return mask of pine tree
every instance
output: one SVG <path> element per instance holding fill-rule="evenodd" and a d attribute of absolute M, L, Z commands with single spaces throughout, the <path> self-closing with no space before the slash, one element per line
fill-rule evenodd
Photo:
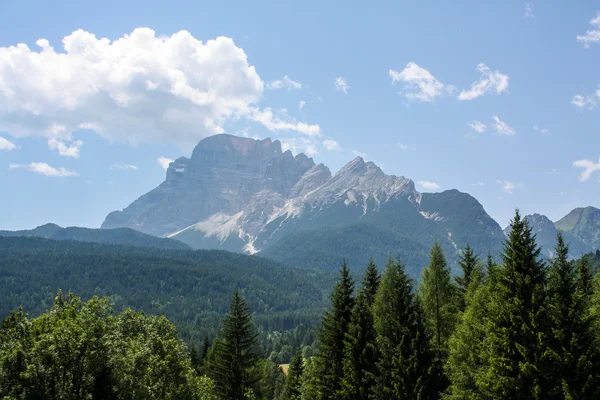
<path fill-rule="evenodd" d="M 304 360 L 299 350 L 292 358 L 290 363 L 286 380 L 283 391 L 282 400 L 300 400 L 302 393 L 303 376 L 304 370 Z"/>
<path fill-rule="evenodd" d="M 331 310 L 324 313 L 322 325 L 318 333 L 319 345 L 316 352 L 315 377 L 320 399 L 333 399 L 340 389 L 343 376 L 344 340 L 350 322 L 354 301 L 353 297 L 354 283 L 351 277 L 345 260 L 341 269 L 339 278 L 331 296 Z"/>
<path fill-rule="evenodd" d="M 448 359 L 444 367 L 450 383 L 447 393 L 447 399 L 481 399 L 479 387 L 476 380 L 478 372 L 486 367 L 486 359 L 485 328 L 488 315 L 489 291 L 483 280 L 484 276 L 481 264 L 478 264 L 473 272 L 473 276 L 465 294 L 466 309 L 462 314 L 459 322 L 449 341 L 449 354 Z"/>
<path fill-rule="evenodd" d="M 424 311 L 426 322 L 432 338 L 432 347 L 436 355 L 436 373 L 438 377 L 437 381 L 440 390 L 445 390 L 448 382 L 442 371 L 442 367 L 447 357 L 448 351 L 448 340 L 453 332 L 458 319 L 459 305 L 459 299 L 457 289 L 452 283 L 450 270 L 447 264 L 440 245 L 436 242 L 430 251 L 430 263 L 423 271 L 419 292 Z M 468 271 L 470 281 L 473 270 Z"/>
<path fill-rule="evenodd" d="M 368 303 L 368 299 L 364 287 L 357 297 L 346 336 L 344 358 L 344 373 L 341 391 L 341 398 L 349 400 L 367 400 L 374 384 L 377 371 L 377 365 L 378 355 L 372 310 Z"/>
<path fill-rule="evenodd" d="M 577 289 L 586 299 L 590 299 L 594 291 L 593 286 L 593 275 L 590 268 L 590 264 L 588 259 L 585 255 L 578 261 L 577 285 Z"/>
<path fill-rule="evenodd" d="M 456 276 L 455 279 L 457 285 L 463 297 L 472 278 L 473 273 L 475 269 L 479 262 L 479 258 L 474 252 L 468 243 L 465 248 L 460 255 L 459 264 L 461 268 L 462 272 L 462 276 Z"/>
<path fill-rule="evenodd" d="M 597 349 L 591 329 L 591 323 L 587 310 L 587 294 L 577 291 L 578 282 L 574 264 L 568 261 L 568 247 L 565 243 L 562 234 L 557 235 L 556 257 L 550 266 L 548 288 L 548 309 L 551 325 L 551 334 L 548 339 L 548 346 L 545 353 L 545 360 L 548 365 L 548 393 L 545 397 L 559 398 L 563 394 L 565 398 L 574 399 L 589 399 L 599 387 L 597 383 L 598 375 L 594 371 L 593 361 L 598 361 L 596 353 Z"/>
<path fill-rule="evenodd" d="M 406 274 L 403 265 L 390 259 L 387 264 L 377 293 L 373 310 L 375 327 L 377 334 L 377 344 L 380 356 L 377 365 L 377 376 L 372 398 L 379 400 L 404 399 L 426 399 L 435 398 L 435 394 L 431 380 L 431 372 L 433 357 L 430 347 L 430 338 L 427 333 L 423 316 L 422 307 L 412 293 L 412 284 L 410 279 Z"/>
<path fill-rule="evenodd" d="M 259 379 L 253 372 L 260 357 L 255 348 L 258 342 L 258 333 L 254 325 L 247 305 L 237 289 L 230 303 L 230 309 L 227 316 L 223 322 L 223 329 L 219 332 L 219 336 L 214 345 L 213 357 L 209 357 L 209 364 L 210 376 L 214 379 L 216 391 L 220 398 L 230 400 L 243 400 L 245 395 Z"/>
<path fill-rule="evenodd" d="M 492 398 L 543 398 L 545 394 L 542 386 L 543 382 L 540 358 L 545 338 L 548 334 L 546 323 L 547 316 L 544 309 L 545 293 L 545 265 L 539 258 L 540 250 L 537 246 L 531 229 L 517 210 L 512 223 L 512 230 L 504 247 L 502 256 L 503 264 L 491 270 L 489 284 L 490 297 L 488 319 L 486 326 L 486 346 L 489 352 L 488 359 L 489 365 L 481 371 L 477 379 L 481 384 L 485 396 Z"/>
<path fill-rule="evenodd" d="M 366 302 L 370 308 L 373 306 L 375 298 L 380 282 L 381 278 L 376 265 L 372 259 L 371 259 L 365 271 L 362 283 L 362 288 L 365 298 Z"/>

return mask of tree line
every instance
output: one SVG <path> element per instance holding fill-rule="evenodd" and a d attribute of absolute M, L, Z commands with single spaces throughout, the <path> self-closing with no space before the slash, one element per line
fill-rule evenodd
<path fill-rule="evenodd" d="M 12 312 L 0 328 L 0 397 L 10 399 L 32 398 L 65 399 L 246 399 L 303 400 L 422 399 L 589 399 L 600 398 L 600 274 L 595 274 L 589 255 L 576 262 L 569 261 L 568 246 L 559 233 L 553 261 L 542 261 L 532 230 L 517 212 L 498 263 L 489 255 L 482 260 L 468 245 L 460 254 L 461 273 L 453 278 L 440 245 L 434 245 L 418 286 L 410 278 L 401 262 L 390 258 L 381 275 L 375 263 L 370 262 L 358 286 L 344 262 L 318 329 L 315 349 L 296 347 L 285 376 L 280 366 L 267 359 L 248 304 L 237 290 L 217 336 L 188 351 L 167 319 L 127 310 L 115 315 L 109 311 L 108 300 L 95 298 L 84 304 L 75 297 L 59 295 L 52 309 L 31 321 L 21 310 Z M 298 330 L 298 337 L 308 334 L 310 330 Z"/>

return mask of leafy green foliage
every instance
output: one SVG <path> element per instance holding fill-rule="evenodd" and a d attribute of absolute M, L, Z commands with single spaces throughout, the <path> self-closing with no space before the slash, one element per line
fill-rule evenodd
<path fill-rule="evenodd" d="M 301 400 L 302 396 L 302 389 L 304 370 L 304 360 L 301 353 L 297 353 L 291 360 L 289 367 L 287 376 L 282 396 L 282 400 Z"/>
<path fill-rule="evenodd" d="M 51 399 L 80 399 L 87 398 L 110 399 L 212 399 L 212 381 L 205 377 L 199 377 L 194 373 L 184 344 L 178 337 L 175 327 L 164 317 L 149 316 L 128 310 L 114 316 L 108 304 L 108 299 L 93 298 L 86 303 L 71 294 L 64 296 L 59 292 L 51 309 L 37 318 L 30 319 L 20 310 L 12 313 L 3 322 L 0 332 L 0 397 L 7 399 L 36 398 Z"/>

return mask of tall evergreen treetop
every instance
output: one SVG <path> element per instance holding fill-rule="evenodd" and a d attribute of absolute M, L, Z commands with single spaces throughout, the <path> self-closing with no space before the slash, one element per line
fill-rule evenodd
<path fill-rule="evenodd" d="M 403 265 L 390 259 L 387 264 L 377 293 L 373 310 L 377 341 L 380 356 L 377 365 L 378 369 L 373 398 L 378 400 L 397 399 L 425 399 L 432 398 L 432 384 L 431 380 L 432 356 L 429 339 L 425 325 L 422 308 L 412 292 L 412 282 L 405 272 Z"/>
<path fill-rule="evenodd" d="M 482 371 L 481 381 L 488 397 L 497 398 L 544 398 L 543 380 L 543 373 L 540 369 L 544 338 L 548 335 L 547 318 L 544 306 L 545 296 L 546 272 L 544 263 L 539 258 L 540 252 L 531 229 L 517 210 L 512 223 L 512 230 L 504 247 L 501 266 L 495 267 L 490 276 L 490 311 L 486 334 L 487 347 L 489 351 L 489 367 Z"/>
<path fill-rule="evenodd" d="M 589 260 L 585 256 L 580 259 L 578 263 L 577 282 L 577 287 L 579 292 L 584 296 L 589 299 L 594 291 L 593 284 L 593 275 L 590 266 Z"/>
<path fill-rule="evenodd" d="M 470 282 L 474 271 L 479 262 L 479 257 L 475 254 L 473 250 L 467 242 L 465 249 L 461 252 L 459 262 L 462 272 L 462 276 L 456 276 L 455 279 L 457 285 L 462 294 L 465 293 Z"/>
<path fill-rule="evenodd" d="M 376 265 L 372 259 L 371 259 L 365 271 L 362 283 L 362 290 L 364 294 L 366 302 L 370 307 L 374 304 L 375 296 L 379 286 L 381 278 Z"/>
<path fill-rule="evenodd" d="M 282 395 L 282 400 L 300 400 L 302 395 L 302 389 L 304 369 L 304 360 L 300 351 L 298 351 L 292 358 L 289 367 L 287 376 Z"/>
<path fill-rule="evenodd" d="M 237 289 L 230 303 L 230 309 L 223 323 L 223 328 L 219 334 L 219 340 L 215 342 L 214 356 L 209 364 L 210 374 L 214 380 L 217 393 L 221 398 L 231 400 L 243 400 L 246 393 L 257 382 L 258 377 L 253 374 L 255 366 L 260 359 L 260 355 L 256 350 L 259 335 L 250 315 L 248 306 Z"/>
<path fill-rule="evenodd" d="M 351 317 L 354 301 L 353 295 L 354 289 L 354 283 L 345 260 L 340 271 L 340 275 L 331 296 L 331 310 L 325 312 L 318 335 L 319 345 L 316 354 L 317 383 L 320 399 L 332 399 L 340 389 L 343 376 L 343 362 L 345 343 L 345 337 Z"/>

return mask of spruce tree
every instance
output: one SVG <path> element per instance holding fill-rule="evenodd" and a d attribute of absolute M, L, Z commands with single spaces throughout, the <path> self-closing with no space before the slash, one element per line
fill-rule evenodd
<path fill-rule="evenodd" d="M 377 374 L 375 387 L 373 391 L 373 398 L 378 400 L 405 399 L 425 399 L 434 398 L 435 394 L 431 379 L 431 372 L 433 357 L 430 347 L 430 340 L 425 326 L 422 307 L 412 293 L 412 284 L 410 279 L 406 274 L 403 265 L 390 259 L 387 264 L 377 293 L 373 310 L 379 356 L 377 364 Z"/>
<path fill-rule="evenodd" d="M 471 280 L 474 271 L 479 262 L 479 257 L 475 254 L 473 250 L 467 242 L 465 249 L 461 252 L 459 260 L 459 264 L 461 268 L 462 272 L 462 276 L 456 276 L 455 279 L 457 285 L 463 297 Z"/>
<path fill-rule="evenodd" d="M 590 264 L 588 259 L 585 255 L 578 261 L 577 282 L 577 289 L 585 298 L 589 300 L 594 290 L 593 287 L 593 275 L 590 268 Z"/>
<path fill-rule="evenodd" d="M 340 390 L 343 376 L 343 363 L 345 343 L 344 342 L 350 321 L 354 302 L 353 294 L 354 284 L 345 260 L 341 269 L 339 278 L 331 296 L 331 310 L 324 313 L 322 325 L 318 333 L 319 346 L 316 351 L 315 380 L 320 399 L 333 399 Z"/>
<path fill-rule="evenodd" d="M 487 364 L 486 359 L 485 328 L 488 315 L 489 291 L 483 280 L 484 276 L 481 264 L 478 264 L 473 272 L 473 276 L 465 294 L 466 309 L 462 314 L 459 322 L 449 341 L 449 355 L 444 368 L 450 383 L 447 393 L 447 399 L 477 399 L 481 398 L 479 387 L 476 378 L 479 371 L 485 368 Z"/>
<path fill-rule="evenodd" d="M 303 376 L 304 368 L 304 360 L 301 353 L 298 351 L 292 358 L 288 370 L 288 372 L 282 395 L 282 400 L 300 400 L 302 393 Z"/>
<path fill-rule="evenodd" d="M 548 293 L 548 309 L 551 325 L 551 334 L 548 339 L 548 346 L 545 353 L 545 360 L 548 366 L 548 393 L 545 397 L 559 398 L 563 394 L 565 398 L 574 399 L 586 399 L 591 398 L 598 388 L 597 380 L 599 376 L 594 372 L 600 365 L 593 365 L 594 361 L 598 361 L 596 352 L 597 348 L 594 340 L 587 308 L 588 303 L 586 294 L 577 290 L 578 283 L 577 276 L 573 263 L 568 261 L 568 247 L 565 243 L 562 234 L 557 235 L 556 257 L 552 262 L 549 272 Z"/>
<path fill-rule="evenodd" d="M 364 287 L 357 297 L 346 336 L 344 358 L 344 373 L 340 395 L 341 398 L 349 400 L 367 400 L 372 390 L 377 372 L 377 365 L 378 355 L 372 310 L 368 303 L 368 299 Z"/>
<path fill-rule="evenodd" d="M 543 373 L 541 358 L 545 338 L 548 334 L 547 317 L 544 307 L 545 296 L 546 272 L 544 263 L 539 259 L 540 252 L 531 229 L 516 210 L 512 225 L 512 230 L 504 247 L 501 266 L 494 267 L 489 279 L 490 291 L 489 313 L 486 325 L 486 347 L 489 352 L 488 357 L 489 364 L 480 373 L 477 379 L 481 384 L 485 396 L 489 398 L 544 398 Z"/>
<path fill-rule="evenodd" d="M 213 356 L 209 357 L 209 364 L 210 376 L 214 379 L 216 391 L 220 398 L 230 400 L 243 400 L 245 395 L 259 379 L 254 373 L 257 363 L 260 359 L 260 355 L 256 351 L 258 340 L 258 333 L 255 327 L 246 302 L 240 295 L 237 289 L 230 303 L 230 309 L 223 323 L 223 328 L 219 333 L 219 340 L 215 340 Z"/>
<path fill-rule="evenodd" d="M 453 332 L 458 318 L 459 306 L 459 299 L 457 289 L 452 283 L 450 270 L 447 264 L 440 245 L 436 242 L 430 252 L 430 264 L 423 270 L 420 288 L 420 296 L 424 311 L 426 322 L 432 338 L 432 348 L 436 355 L 436 373 L 439 377 L 435 380 L 439 385 L 439 390 L 445 390 L 448 381 L 441 368 L 447 357 L 448 351 L 448 340 Z M 468 270 L 469 279 L 474 270 Z"/>
<path fill-rule="evenodd" d="M 366 302 L 370 308 L 373 306 L 375 298 L 380 282 L 381 278 L 376 265 L 372 259 L 371 259 L 365 271 L 362 283 L 362 290 L 365 297 Z"/>

